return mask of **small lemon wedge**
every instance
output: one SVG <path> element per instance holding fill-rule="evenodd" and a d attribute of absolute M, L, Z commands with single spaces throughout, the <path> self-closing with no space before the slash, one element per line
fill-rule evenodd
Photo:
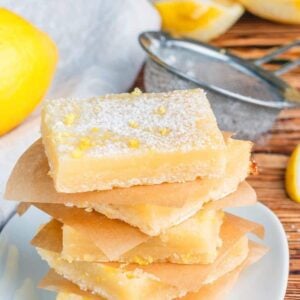
<path fill-rule="evenodd" d="M 286 172 L 285 183 L 286 191 L 291 199 L 295 201 L 296 202 L 300 202 L 300 144 L 299 144 L 292 153 L 288 162 Z"/>
<path fill-rule="evenodd" d="M 300 24 L 300 0 L 274 0 L 270 1 L 254 0 L 238 0 L 241 4 L 245 6 L 247 10 L 256 15 L 273 21 L 290 24 Z"/>
<path fill-rule="evenodd" d="M 155 5 L 161 16 L 162 20 L 162 29 L 176 36 L 185 36 L 203 41 L 207 41 L 217 37 L 227 31 L 240 17 L 243 14 L 244 10 L 243 6 L 234 1 L 228 0 L 164 0 L 155 2 Z"/>

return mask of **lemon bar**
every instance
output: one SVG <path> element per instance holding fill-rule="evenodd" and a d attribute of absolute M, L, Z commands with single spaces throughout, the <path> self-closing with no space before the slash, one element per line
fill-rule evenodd
<path fill-rule="evenodd" d="M 267 248 L 259 244 L 249 241 L 249 252 L 245 261 L 232 271 L 227 273 L 211 283 L 204 285 L 195 293 L 189 293 L 181 299 L 186 300 L 210 300 L 223 299 L 236 283 L 237 280 L 241 272 L 259 260 L 267 252 Z M 57 274 L 54 270 L 50 270 L 46 276 L 44 277 L 39 286 L 44 289 L 57 292 L 57 300 L 104 300 L 103 297 L 96 295 L 89 291 L 82 291 L 77 285 Z"/>
<path fill-rule="evenodd" d="M 221 240 L 219 236 L 223 218 L 223 211 L 204 210 L 199 212 L 195 215 L 184 222 L 167 230 L 159 236 L 150 239 L 127 252 L 117 259 L 120 262 L 146 264 L 157 262 L 168 262 L 186 264 L 200 263 L 205 264 L 213 262 L 216 258 L 218 249 L 221 244 Z M 90 239 L 69 226 L 63 225 L 63 242 L 62 257 L 66 259 L 70 262 L 74 260 L 81 261 L 92 261 L 107 262 L 109 260 L 101 250 Z"/>
<path fill-rule="evenodd" d="M 225 153 L 227 162 L 226 165 L 225 173 L 222 177 L 199 180 L 199 189 L 203 189 L 204 193 L 199 199 L 185 203 L 182 207 L 178 208 L 147 204 L 123 205 L 116 204 L 98 203 L 90 202 L 88 207 L 93 209 L 103 214 L 112 219 L 119 219 L 131 225 L 139 228 L 140 230 L 148 235 L 154 236 L 159 234 L 168 228 L 182 222 L 197 212 L 204 204 L 210 200 L 218 200 L 237 190 L 238 186 L 247 176 L 249 172 L 250 157 L 251 143 L 244 141 L 229 139 Z"/>
<path fill-rule="evenodd" d="M 56 191 L 70 193 L 110 189 L 114 187 L 128 187 L 136 185 L 146 185 L 159 184 L 165 182 L 181 182 L 194 180 L 198 177 L 218 177 L 224 174 L 226 160 L 224 154 L 226 148 L 223 136 L 218 127 L 213 113 L 204 92 L 198 88 L 194 90 L 176 91 L 165 93 L 142 93 L 111 95 L 86 99 L 64 99 L 48 100 L 43 107 L 41 128 L 43 141 L 50 166 L 50 174 L 54 180 Z"/>
<path fill-rule="evenodd" d="M 159 280 L 156 276 L 138 269 L 131 271 L 124 270 L 119 264 L 106 264 L 98 263 L 76 262 L 70 263 L 61 258 L 59 254 L 51 251 L 41 249 L 37 249 L 41 257 L 46 260 L 50 267 L 54 269 L 58 274 L 75 283 L 83 290 L 93 290 L 95 295 L 99 295 L 106 299 L 138 300 L 143 299 L 173 299 L 184 294 L 183 292 L 172 286 Z"/>
<path fill-rule="evenodd" d="M 32 241 L 33 246 L 44 248 L 50 242 L 55 241 L 62 244 L 56 250 L 65 259 L 69 262 L 76 261 L 90 261 L 109 262 L 116 261 L 128 263 L 136 263 L 142 265 L 147 265 L 154 262 L 170 262 L 184 264 L 198 263 L 205 264 L 214 260 L 219 249 L 221 239 L 229 248 L 228 232 L 234 232 L 234 240 L 239 238 L 249 231 L 253 232 L 257 230 L 257 225 L 247 221 L 239 219 L 230 215 L 226 214 L 220 232 L 220 227 L 222 220 L 222 212 L 214 213 L 204 216 L 200 214 L 179 225 L 172 228 L 162 235 L 142 242 L 137 246 L 125 247 L 129 250 L 120 251 L 112 257 L 112 253 L 105 251 L 104 245 L 108 239 L 115 234 L 118 229 L 117 225 L 112 227 L 110 231 L 106 231 L 106 237 L 101 235 L 95 235 L 89 236 L 88 229 L 76 231 L 74 227 L 65 225 L 62 232 L 62 224 L 54 219 L 45 225 L 38 233 Z M 128 239 L 135 238 L 126 236 L 123 239 L 116 235 L 114 236 L 121 241 L 113 246 L 118 248 L 120 244 L 128 244 Z M 53 248 L 46 248 L 53 251 Z M 184 244 L 181 240 L 185 240 Z"/>
<path fill-rule="evenodd" d="M 164 267 L 168 268 L 168 264 L 155 264 L 149 265 L 149 269 L 136 265 L 124 265 L 117 263 L 109 263 L 69 262 L 61 258 L 60 254 L 50 251 L 38 248 L 38 252 L 43 259 L 59 274 L 78 285 L 82 290 L 91 290 L 96 294 L 108 299 L 122 299 L 126 300 L 143 299 L 172 299 L 186 295 L 190 290 L 182 284 L 176 284 L 177 279 L 174 279 L 174 284 L 171 284 L 155 274 L 155 268 L 159 269 L 159 273 L 164 271 Z M 194 286 L 191 291 L 196 291 L 200 289 L 201 285 L 210 283 L 239 266 L 246 258 L 248 254 L 248 237 L 244 237 L 239 241 L 230 249 L 227 252 L 223 260 L 213 267 L 209 265 L 207 268 L 207 275 Z M 203 273 L 203 265 L 188 265 L 189 270 Z M 187 265 L 177 265 L 178 271 L 185 269 Z"/>
<path fill-rule="evenodd" d="M 226 166 L 226 182 L 222 183 L 223 188 L 212 192 L 217 182 L 213 179 L 203 178 L 192 181 L 181 183 L 167 183 L 155 185 L 150 185 L 134 186 L 130 188 L 115 188 L 110 190 L 78 193 L 59 193 L 55 190 L 52 178 L 48 176 L 49 166 L 41 140 L 36 141 L 20 158 L 14 168 L 10 176 L 6 187 L 5 198 L 8 200 L 16 200 L 24 202 L 38 202 L 49 203 L 72 204 L 81 207 L 89 207 L 93 204 L 110 204 L 125 205 L 148 204 L 171 207 L 181 207 L 185 204 L 207 198 L 209 192 L 212 200 L 218 199 L 233 191 L 236 186 L 236 182 L 242 181 L 251 170 L 249 167 L 250 154 L 252 143 L 248 141 L 242 141 L 226 138 L 227 152 L 227 162 L 232 157 L 232 167 Z M 239 163 L 235 158 L 239 156 Z M 232 173 L 237 171 L 236 175 Z M 236 180 L 234 176 L 238 176 Z"/>

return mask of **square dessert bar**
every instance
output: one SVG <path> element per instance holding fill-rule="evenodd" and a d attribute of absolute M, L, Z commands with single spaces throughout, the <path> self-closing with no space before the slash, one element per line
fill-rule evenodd
<path fill-rule="evenodd" d="M 247 258 L 249 250 L 247 237 L 245 236 L 227 251 L 226 255 L 216 265 L 203 267 L 203 265 L 182 265 L 178 264 L 173 266 L 166 264 L 157 264 L 153 266 L 126 265 L 117 263 L 94 263 L 81 261 L 70 263 L 61 257 L 59 253 L 37 248 L 39 254 L 49 265 L 55 272 L 79 286 L 83 290 L 88 290 L 93 291 L 93 294 L 98 295 L 106 299 L 118 299 L 131 300 L 150 299 L 157 300 L 164 299 L 169 300 L 184 296 L 189 292 L 197 292 L 203 284 L 213 283 L 216 280 L 237 267 Z M 194 284 L 178 283 L 170 278 L 165 279 L 165 274 L 172 268 L 172 276 L 176 276 L 177 272 L 190 273 L 195 273 L 195 280 L 199 282 Z M 196 275 L 206 272 L 201 281 Z"/>
<path fill-rule="evenodd" d="M 218 177 L 224 174 L 226 161 L 225 151 L 226 147 L 223 136 L 219 129 L 208 101 L 203 91 L 199 89 L 185 91 L 176 91 L 165 93 L 137 93 L 113 95 L 109 95 L 87 99 L 59 99 L 47 101 L 43 107 L 41 128 L 43 141 L 50 166 L 50 174 L 54 180 L 56 191 L 70 193 L 110 189 L 114 187 L 128 187 L 136 185 L 146 185 L 159 184 L 165 182 L 181 182 L 194 180 L 198 177 Z"/>
<path fill-rule="evenodd" d="M 203 284 L 197 292 L 188 294 L 180 299 L 184 300 L 209 299 L 223 299 L 233 287 L 241 273 L 242 272 L 251 265 L 258 261 L 266 252 L 266 248 L 259 244 L 249 241 L 249 250 L 247 258 L 231 272 L 225 274 L 212 282 L 208 284 Z M 79 286 L 59 275 L 54 270 L 50 270 L 40 283 L 40 287 L 48 290 L 58 292 L 56 300 L 104 300 L 104 298 L 93 293 L 93 291 L 79 289 Z"/>
<path fill-rule="evenodd" d="M 224 153 L 227 162 L 224 175 L 218 178 L 205 178 L 194 181 L 203 193 L 196 201 L 189 201 L 181 207 L 170 207 L 146 204 L 121 205 L 117 204 L 97 203 L 90 202 L 88 207 L 112 219 L 119 219 L 131 225 L 139 228 L 140 230 L 148 235 L 154 236 L 159 234 L 168 228 L 182 222 L 197 212 L 204 204 L 210 200 L 218 200 L 236 191 L 239 185 L 249 174 L 251 143 L 247 141 L 228 139 L 226 151 Z M 74 205 L 80 207 L 75 201 L 71 201 Z M 145 198 L 148 196 L 145 192 Z"/>
<path fill-rule="evenodd" d="M 185 294 L 179 290 L 179 289 L 161 281 L 153 275 L 137 268 L 132 271 L 128 271 L 119 264 L 117 263 L 105 264 L 101 263 L 79 262 L 73 262 L 71 263 L 61 258 L 59 253 L 37 248 L 39 254 L 49 265 L 53 269 L 60 275 L 78 285 L 83 290 L 88 290 L 93 291 L 94 294 L 110 300 L 119 299 L 130 300 L 151 299 L 155 300 L 164 299 L 174 299 Z"/>
<path fill-rule="evenodd" d="M 212 263 L 217 256 L 218 250 L 222 243 L 220 236 L 220 231 L 223 220 L 223 212 L 212 210 L 202 210 L 184 222 L 167 230 L 159 236 L 151 238 L 128 251 L 118 258 L 118 262 L 131 263 L 135 263 L 145 265 L 155 262 L 169 262 L 183 264 L 205 264 Z M 62 257 L 70 262 L 75 261 L 108 262 L 110 261 L 91 239 L 67 225 L 63 225 L 63 242 Z"/>

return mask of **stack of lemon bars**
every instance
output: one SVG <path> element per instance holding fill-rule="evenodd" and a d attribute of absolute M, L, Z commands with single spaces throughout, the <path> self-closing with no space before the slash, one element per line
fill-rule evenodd
<path fill-rule="evenodd" d="M 87 99 L 60 99 L 47 101 L 43 107 L 41 128 L 42 138 L 33 144 L 18 161 L 8 182 L 6 196 L 10 200 L 20 200 L 23 209 L 32 204 L 53 218 L 42 226 L 32 242 L 40 255 L 52 268 L 39 285 L 44 288 L 56 291 L 58 300 L 143 299 L 222 299 L 236 281 L 241 271 L 259 259 L 266 251 L 266 247 L 249 240 L 248 232 L 263 238 L 263 227 L 258 224 L 222 211 L 228 207 L 250 205 L 256 203 L 256 194 L 245 180 L 254 167 L 250 160 L 252 142 L 233 139 L 229 133 L 221 132 L 204 92 L 200 89 L 163 93 L 141 93 L 138 89 L 130 94 L 110 95 Z"/>

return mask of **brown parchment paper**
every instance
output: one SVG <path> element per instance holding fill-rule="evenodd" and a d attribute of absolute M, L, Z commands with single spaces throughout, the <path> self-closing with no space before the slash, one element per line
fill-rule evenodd
<path fill-rule="evenodd" d="M 140 204 L 150 204 L 163 206 L 180 207 L 187 203 L 199 200 L 205 202 L 210 199 L 210 192 L 218 187 L 226 179 L 199 179 L 184 183 L 166 183 L 158 185 L 144 186 L 136 186 L 129 188 L 117 188 L 106 191 L 99 191 L 80 193 L 59 193 L 55 190 L 52 178 L 48 174 L 49 170 L 49 166 L 41 140 L 38 140 L 21 156 L 14 168 L 6 186 L 5 198 L 8 200 L 14 200 L 24 202 L 38 202 L 49 203 L 72 204 L 81 207 L 89 207 L 91 203 L 101 203 L 127 205 Z M 241 143 L 240 147 L 249 153 L 251 149 L 252 143 L 247 141 L 235 141 Z M 227 193 L 233 191 L 231 187 Z"/>
<path fill-rule="evenodd" d="M 35 203 L 34 206 L 35 206 L 61 222 L 70 226 L 87 237 L 97 245 L 109 259 L 116 260 L 119 256 L 145 241 L 149 239 L 150 237 L 146 235 L 134 227 L 133 227 L 122 221 L 109 219 L 103 215 L 96 212 L 88 212 L 83 209 L 73 207 L 72 208 L 59 204 L 55 204 Z M 47 240 L 47 235 L 45 237 Z"/>
<path fill-rule="evenodd" d="M 267 249 L 259 244 L 250 241 L 249 246 L 249 252 L 247 257 L 245 261 L 239 266 L 232 271 L 226 274 L 210 284 L 204 285 L 200 288 L 200 290 L 194 293 L 189 293 L 184 297 L 179 299 L 188 300 L 218 300 L 223 299 L 225 295 L 229 292 L 236 283 L 241 272 L 250 265 L 257 261 L 266 253 Z M 80 289 L 77 285 L 57 274 L 54 270 L 50 270 L 46 276 L 42 280 L 39 285 L 40 288 L 42 288 L 53 291 L 74 294 L 84 297 L 90 300 L 105 300 L 101 296 L 97 296 L 88 291 L 84 291 Z"/>
<path fill-rule="evenodd" d="M 247 233 L 251 232 L 256 234 L 260 237 L 263 237 L 264 231 L 263 227 L 256 223 L 238 217 L 230 214 L 226 214 L 224 223 L 221 230 L 221 236 L 223 240 L 223 244 L 219 251 L 217 259 L 212 264 L 204 265 L 188 265 L 165 263 L 155 263 L 144 266 L 135 264 L 105 263 L 100 264 L 109 265 L 115 267 L 121 267 L 125 270 L 131 271 L 137 269 L 141 269 L 146 272 L 154 275 L 164 282 L 183 290 L 190 291 L 194 291 L 200 289 L 202 283 L 207 277 L 210 274 L 216 270 L 228 256 L 232 255 L 232 250 Z M 53 249 L 53 243 L 57 248 L 62 247 L 62 239 L 59 239 L 55 233 L 47 231 L 44 226 L 37 243 L 35 241 L 34 246 L 47 250 Z M 197 278 L 197 282 L 195 282 L 195 278 Z"/>
<path fill-rule="evenodd" d="M 237 282 L 240 275 L 242 271 L 259 260 L 265 255 L 268 250 L 267 248 L 263 246 L 252 241 L 249 241 L 249 252 L 247 257 L 245 261 L 240 265 L 232 271 L 219 278 L 215 281 L 211 283 L 202 286 L 199 291 L 192 293 L 188 293 L 187 295 L 179 299 L 186 300 L 216 300 L 225 299 L 227 295 Z"/>
<path fill-rule="evenodd" d="M 42 226 L 37 235 L 32 239 L 31 244 L 36 246 L 37 245 L 41 248 L 45 248 L 51 251 L 60 253 L 62 250 L 62 243 L 58 242 L 61 241 L 63 237 L 62 234 L 63 234 L 62 229 L 62 223 L 54 219 L 53 219 L 49 221 L 49 222 Z M 55 242 L 53 243 L 48 243 L 50 239 L 51 241 L 55 240 Z M 47 236 L 50 236 L 49 240 L 47 238 Z"/>
<path fill-rule="evenodd" d="M 241 183 L 236 191 L 221 199 L 213 201 L 211 201 L 207 203 L 203 206 L 203 209 L 216 210 L 218 210 L 231 207 L 237 207 L 251 205 L 255 204 L 257 201 L 257 196 L 255 190 L 245 181 Z"/>

